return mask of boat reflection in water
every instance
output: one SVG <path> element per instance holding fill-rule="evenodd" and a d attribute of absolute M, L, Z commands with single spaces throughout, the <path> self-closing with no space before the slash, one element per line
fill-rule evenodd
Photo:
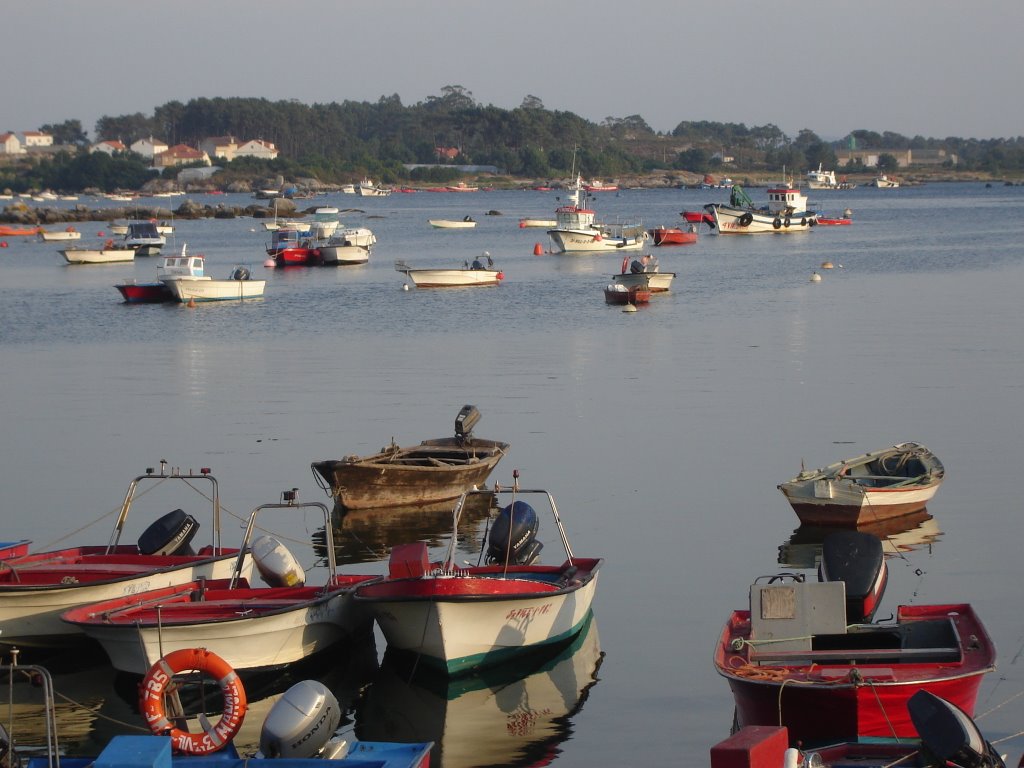
<path fill-rule="evenodd" d="M 899 557 L 903 553 L 929 547 L 943 535 L 937 522 L 925 509 L 917 513 L 875 524 L 856 527 L 859 531 L 873 534 L 881 540 L 884 556 L 889 557 Z M 815 568 L 817 559 L 820 555 L 822 541 L 828 534 L 841 529 L 833 527 L 801 525 L 794 532 L 788 541 L 779 546 L 778 564 L 788 567 L 807 569 Z"/>
<path fill-rule="evenodd" d="M 472 768 L 476 766 L 523 766 L 545 764 L 557 754 L 559 745 L 572 736 L 571 720 L 580 710 L 594 684 L 602 659 L 596 623 L 591 613 L 582 630 L 571 643 L 552 653 L 539 653 L 522 660 L 484 670 L 479 674 L 451 679 L 428 670 L 407 655 L 387 651 L 377 677 L 356 712 L 356 737 L 366 741 L 386 736 L 393 741 L 434 741 L 431 768 Z"/>

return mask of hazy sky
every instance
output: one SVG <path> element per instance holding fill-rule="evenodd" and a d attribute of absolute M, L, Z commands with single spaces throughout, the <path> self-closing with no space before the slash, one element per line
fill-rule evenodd
<path fill-rule="evenodd" d="M 868 0 L 672 2 L 668 0 L 373 0 L 273 0 L 13 0 L 2 5 L 3 43 L 0 47 L 0 132 L 32 129 L 77 118 L 92 137 L 97 118 L 141 112 L 149 116 L 159 104 L 201 97 L 258 97 L 314 103 L 372 101 L 397 93 L 406 106 L 440 94 L 445 85 L 462 85 L 479 103 L 514 109 L 528 94 L 540 98 L 547 109 L 568 110 L 594 122 L 640 114 L 655 131 L 670 131 L 684 119 L 777 126 L 792 138 L 805 127 L 830 140 L 856 129 L 891 131 L 909 136 L 994 138 L 1024 135 L 1024 1 Z"/>

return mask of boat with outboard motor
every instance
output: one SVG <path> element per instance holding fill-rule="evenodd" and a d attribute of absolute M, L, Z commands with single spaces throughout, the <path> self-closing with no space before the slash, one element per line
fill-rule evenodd
<path fill-rule="evenodd" d="M 372 618 L 352 603 L 351 593 L 357 585 L 380 578 L 376 575 L 339 575 L 336 568 L 333 529 L 328 508 L 320 502 L 300 503 L 295 490 L 283 492 L 280 503 L 263 504 L 251 512 L 240 550 L 250 554 L 267 587 L 252 586 L 242 575 L 243 560 L 240 554 L 229 580 L 199 580 L 80 606 L 64 613 L 62 618 L 102 645 L 116 670 L 142 675 L 163 655 L 183 648 L 202 647 L 217 654 L 237 671 L 263 670 L 293 663 L 372 630 Z M 322 511 L 328 576 L 321 586 L 308 585 L 305 570 L 279 540 L 266 534 L 253 541 L 258 514 L 267 510 L 283 510 L 287 512 Z"/>
<path fill-rule="evenodd" d="M 158 232 L 157 225 L 154 221 L 130 221 L 123 242 L 124 247 L 135 249 L 136 256 L 149 256 L 158 255 L 166 242 L 166 238 Z"/>
<path fill-rule="evenodd" d="M 767 189 L 768 201 L 766 206 L 756 208 L 746 191 L 738 184 L 732 187 L 729 204 L 711 203 L 703 206 L 713 220 L 712 229 L 720 234 L 788 233 L 805 232 L 817 224 L 817 213 L 808 210 L 808 197 L 789 183 Z"/>
<path fill-rule="evenodd" d="M 885 584 L 885 565 L 880 543 L 872 535 L 854 531 L 837 531 L 824 540 L 818 582 L 805 581 L 802 574 L 785 573 L 759 579 L 751 586 L 749 610 L 734 611 L 726 623 L 714 652 L 716 671 L 727 679 L 735 700 L 737 725 L 785 725 L 791 739 L 828 741 L 858 737 L 913 737 L 916 732 L 906 712 L 907 700 L 920 689 L 941 696 L 972 715 L 982 677 L 995 668 L 996 650 L 983 624 L 969 604 L 899 605 L 894 621 L 873 622 Z"/>
<path fill-rule="evenodd" d="M 127 303 L 157 303 L 171 301 L 175 298 L 173 291 L 168 286 L 168 282 L 176 280 L 211 280 L 209 276 L 205 275 L 205 257 L 201 254 L 187 255 L 187 244 L 183 244 L 180 255 L 164 257 L 162 263 L 157 269 L 157 280 L 150 282 L 137 282 L 133 279 L 114 285 Z"/>
<path fill-rule="evenodd" d="M 961 708 L 923 689 L 909 698 L 906 709 L 916 732 L 913 738 L 877 738 L 858 740 L 851 737 L 838 741 L 810 740 L 798 743 L 791 739 L 789 729 L 784 726 L 745 726 L 711 748 L 710 768 L 733 768 L 740 766 L 779 768 L 842 766 L 849 768 L 936 768 L 940 766 L 963 768 L 1005 768 L 1004 756 L 986 739 L 973 721 Z"/>
<path fill-rule="evenodd" d="M 435 288 L 485 286 L 498 286 L 504 278 L 504 271 L 494 268 L 494 261 L 486 250 L 480 257 L 474 258 L 473 262 L 464 262 L 462 268 L 413 268 L 403 261 L 395 261 L 394 266 L 395 270 L 407 276 L 416 288 Z"/>
<path fill-rule="evenodd" d="M 803 470 L 794 478 L 778 486 L 803 524 L 817 525 L 858 526 L 920 512 L 936 494 L 944 478 L 944 465 L 931 450 L 918 442 L 903 442 L 884 449 L 873 451 L 814 470 Z"/>
<path fill-rule="evenodd" d="M 696 243 L 698 239 L 698 234 L 695 223 L 690 223 L 685 230 L 678 227 L 660 227 L 648 230 L 648 232 L 655 246 L 677 245 L 683 245 Z"/>
<path fill-rule="evenodd" d="M 197 473 L 168 470 L 166 462 L 161 461 L 158 473 L 151 468 L 131 481 L 107 545 L 80 546 L 28 554 L 0 560 L 0 646 L 53 647 L 81 642 L 85 637 L 80 629 L 60 620 L 61 613 L 73 607 L 136 592 L 190 582 L 200 578 L 228 578 L 236 566 L 248 580 L 253 566 L 251 555 L 237 548 L 226 548 L 221 545 L 219 492 L 216 480 L 205 467 Z M 194 552 L 190 545 L 200 526 L 196 518 L 179 508 L 160 517 L 139 536 L 136 544 L 120 543 L 130 511 L 137 498 L 139 486 L 173 483 L 199 493 L 196 484 L 209 484 L 211 490 L 203 498 L 211 507 L 211 543 Z"/>
<path fill-rule="evenodd" d="M 603 252 L 619 250 L 641 250 L 650 236 L 643 227 L 642 222 L 634 222 L 610 224 L 596 221 L 596 213 L 591 209 L 584 207 L 581 203 L 589 193 L 584 192 L 581 176 L 577 174 L 568 199 L 569 203 L 556 208 L 556 226 L 546 232 L 556 246 L 556 252 Z"/>
<path fill-rule="evenodd" d="M 464 405 L 455 418 L 455 433 L 453 437 L 426 440 L 415 446 L 401 448 L 393 441 L 376 454 L 313 462 L 311 466 L 315 477 L 339 507 L 347 510 L 420 506 L 457 499 L 466 490 L 481 485 L 508 450 L 508 443 L 475 437 L 472 431 L 482 416 L 475 405 Z"/>
<path fill-rule="evenodd" d="M 192 280 L 165 280 L 175 299 L 183 303 L 234 300 L 261 299 L 264 295 L 266 280 L 254 279 L 248 266 L 244 264 L 239 264 L 232 267 L 227 279 Z"/>
<path fill-rule="evenodd" d="M 544 489 L 520 489 L 516 469 L 511 487 L 466 491 L 455 505 L 449 547 L 442 563 L 430 563 L 427 545 L 421 541 L 392 548 L 387 578 L 357 587 L 353 597 L 370 608 L 391 649 L 415 654 L 419 661 L 451 676 L 504 662 L 517 656 L 572 640 L 582 629 L 590 614 L 602 559 L 574 556 L 552 495 Z M 495 505 L 510 501 L 499 510 L 495 507 L 489 534 L 481 540 L 478 565 L 458 566 L 455 559 L 461 513 L 470 497 L 492 494 Z M 548 503 L 566 558 L 560 565 L 536 564 L 543 545 L 537 538 L 539 523 L 536 511 L 524 498 Z"/>
<path fill-rule="evenodd" d="M 631 259 L 627 256 L 623 258 L 620 273 L 612 275 L 613 282 L 629 289 L 637 287 L 646 289 L 653 293 L 668 292 L 677 273 L 671 272 L 661 272 L 658 261 L 655 257 L 646 254 L 638 259 Z"/>

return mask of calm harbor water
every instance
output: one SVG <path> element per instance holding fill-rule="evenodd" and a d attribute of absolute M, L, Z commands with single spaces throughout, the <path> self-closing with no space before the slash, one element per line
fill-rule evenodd
<path fill-rule="evenodd" d="M 731 609 L 745 607 L 749 583 L 758 576 L 812 565 L 813 545 L 775 486 L 800 470 L 903 440 L 923 441 L 945 461 L 946 481 L 919 527 L 899 533 L 881 618 L 903 603 L 972 602 L 1000 651 L 999 669 L 982 684 L 979 723 L 992 741 L 1018 733 L 1024 721 L 1022 652 L 1019 464 L 1024 386 L 1024 188 L 938 183 L 914 188 L 812 193 L 830 214 L 852 208 L 855 224 L 785 237 L 703 237 L 695 246 L 651 249 L 677 277 L 672 290 L 631 315 L 603 303 L 602 289 L 620 266 L 621 256 L 532 255 L 544 231 L 517 228 L 519 216 L 551 216 L 557 193 L 499 192 L 316 198 L 309 205 L 360 206 L 342 221 L 374 229 L 379 241 L 367 266 L 263 270 L 268 234 L 252 219 L 179 221 L 170 247 L 204 253 L 216 277 L 245 261 L 269 280 L 263 302 L 199 306 L 122 304 L 113 284 L 126 278 L 153 279 L 157 260 L 139 258 L 134 265 L 63 267 L 55 246 L 12 238 L 0 253 L 0 476 L 5 497 L 4 538 L 31 538 L 36 549 L 77 542 L 106 543 L 112 518 L 76 533 L 119 505 L 131 478 L 163 459 L 183 468 L 211 467 L 226 507 L 238 516 L 296 486 L 303 501 L 328 501 L 310 473 L 309 462 L 449 434 L 459 407 L 474 402 L 484 414 L 476 432 L 513 445 L 491 479 L 508 482 L 519 467 L 524 485 L 552 490 L 577 555 L 605 557 L 592 625 L 575 647 L 538 669 L 453 683 L 409 677 L 385 655 L 383 639 L 314 669 L 350 708 L 348 730 L 361 739 L 434 739 L 440 766 L 705 765 L 708 748 L 729 733 L 733 709 L 728 687 L 711 666 L 713 645 Z M 57 676 L 57 688 L 93 711 L 62 705 L 65 745 L 90 750 L 141 722 L 108 667 L 96 666 Z M 443 513 L 355 516 L 343 526 L 342 568 L 354 572 L 383 570 L 387 546 L 413 538 L 440 545 L 450 519 Z M 727 198 L 727 191 L 630 190 L 599 195 L 592 203 L 601 218 L 642 216 L 648 226 L 678 224 L 680 211 Z M 415 266 L 455 266 L 486 250 L 506 273 L 504 285 L 491 289 L 402 291 L 397 259 Z M 247 723 L 245 737 L 253 741 L 278 681 L 269 681 Z M 475 230 L 431 230 L 426 219 L 468 216 L 480 222 Z M 305 515 L 286 534 L 300 540 L 318 527 L 315 515 Z M 1019 737 L 1000 745 L 1015 761 L 1024 749 Z M 224 542 L 240 539 L 240 523 L 229 517 Z M 80 226 L 87 241 L 107 225 Z"/>

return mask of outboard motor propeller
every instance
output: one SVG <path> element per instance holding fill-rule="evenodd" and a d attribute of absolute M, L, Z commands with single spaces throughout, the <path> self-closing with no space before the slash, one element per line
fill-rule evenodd
<path fill-rule="evenodd" d="M 538 516 L 533 508 L 525 501 L 516 501 L 500 510 L 488 538 L 487 562 L 493 564 L 516 565 L 530 565 L 537 559 L 543 546 L 536 538 L 539 526 Z"/>
<path fill-rule="evenodd" d="M 149 526 L 138 539 L 137 545 L 140 553 L 147 555 L 181 555 L 190 556 L 196 554 L 189 545 L 199 528 L 199 523 L 190 515 L 179 508 L 162 516 Z"/>
<path fill-rule="evenodd" d="M 341 719 L 340 706 L 335 696 L 323 683 L 313 680 L 299 681 L 286 691 L 270 710 L 262 726 L 259 744 L 261 756 L 268 758 L 309 758 L 318 757 L 330 743 Z M 331 752 L 330 757 L 335 759 L 345 756 L 337 754 L 340 749 L 347 749 L 345 742 L 340 742 Z"/>

